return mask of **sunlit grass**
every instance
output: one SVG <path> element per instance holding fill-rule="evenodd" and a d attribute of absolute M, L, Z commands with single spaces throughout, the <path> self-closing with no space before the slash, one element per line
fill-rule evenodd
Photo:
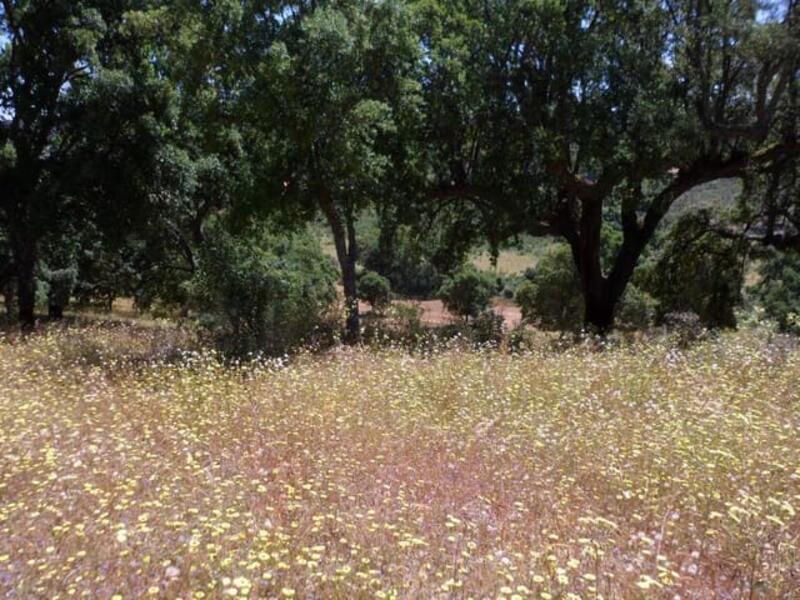
<path fill-rule="evenodd" d="M 505 250 L 498 253 L 496 264 L 493 264 L 491 255 L 487 250 L 473 257 L 472 262 L 479 269 L 507 275 L 510 274 L 522 273 L 527 269 L 535 267 L 539 260 L 539 255 L 511 250 Z"/>
<path fill-rule="evenodd" d="M 224 366 L 209 354 L 187 354 L 177 367 L 169 331 L 93 327 L 40 334 L 25 341 L 6 339 L 0 350 L 0 596 L 19 598 L 215 598 L 219 597 L 410 598 L 644 598 L 791 597 L 798 590 L 800 517 L 800 352 L 777 349 L 756 336 L 734 334 L 682 351 L 657 343 L 601 352 L 580 348 L 560 353 L 544 350 L 525 355 L 452 350 L 424 358 L 396 351 L 350 350 L 251 367 Z"/>

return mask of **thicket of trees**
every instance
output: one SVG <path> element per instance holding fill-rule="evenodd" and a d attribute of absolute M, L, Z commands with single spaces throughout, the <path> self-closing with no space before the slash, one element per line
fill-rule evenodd
<path fill-rule="evenodd" d="M 640 310 L 646 310 L 644 292 L 666 298 L 673 289 L 675 308 L 699 293 L 697 313 L 711 292 L 721 297 L 740 293 L 741 282 L 697 292 L 710 268 L 741 279 L 736 262 L 746 247 L 759 243 L 784 251 L 800 250 L 798 103 L 800 64 L 800 9 L 797 0 L 362 0 L 1 0 L 0 11 L 0 288 L 24 327 L 33 326 L 38 289 L 57 319 L 70 297 L 94 303 L 129 294 L 142 306 L 213 306 L 248 289 L 285 299 L 308 289 L 313 310 L 321 309 L 331 289 L 320 258 L 306 253 L 298 230 L 320 217 L 330 229 L 347 306 L 346 335 L 359 337 L 357 262 L 386 275 L 394 290 L 453 288 L 459 275 L 446 279 L 476 242 L 496 247 L 520 234 L 554 236 L 565 242 L 579 299 L 569 298 L 570 318 L 579 306 L 583 324 L 607 332 L 633 280 Z M 662 222 L 678 199 L 699 186 L 726 177 L 743 181 L 737 206 L 684 221 L 666 253 L 645 261 Z M 362 257 L 357 225 L 366 208 L 379 217 L 380 233 Z M 253 230 L 292 233 L 284 244 L 259 234 L 266 247 L 255 250 Z M 222 313 L 231 332 L 251 324 L 228 305 Z M 773 304 L 790 302 L 785 292 L 765 283 L 759 292 Z M 530 283 L 521 297 L 536 298 L 551 282 Z M 374 278 L 377 301 L 386 284 Z M 774 261 L 763 269 L 766 276 L 775 273 Z M 418 278 L 405 276 L 419 262 Z"/>

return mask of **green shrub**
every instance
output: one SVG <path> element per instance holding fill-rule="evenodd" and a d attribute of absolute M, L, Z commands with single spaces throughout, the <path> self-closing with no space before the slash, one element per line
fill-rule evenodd
<path fill-rule="evenodd" d="M 281 354 L 294 347 L 311 341 L 313 335 L 323 323 L 326 312 L 336 300 L 335 283 L 337 276 L 331 261 L 321 253 L 318 243 L 306 234 L 280 237 L 264 233 L 236 239 L 218 226 L 208 231 L 208 242 L 200 251 L 198 271 L 188 287 L 191 305 L 197 310 L 199 323 L 214 336 L 221 348 L 228 353 L 242 355 L 250 353 Z"/>
<path fill-rule="evenodd" d="M 389 304 L 391 297 L 391 286 L 389 280 L 381 275 L 373 271 L 365 271 L 358 277 L 357 286 L 358 297 L 362 300 L 369 303 L 374 311 L 380 311 Z"/>
<path fill-rule="evenodd" d="M 534 333 L 530 328 L 526 327 L 524 323 L 520 323 L 509 331 L 507 337 L 507 347 L 512 352 L 525 352 L 531 350 L 534 345 Z"/>
<path fill-rule="evenodd" d="M 793 253 L 774 253 L 761 266 L 759 270 L 761 277 L 760 281 L 748 290 L 755 304 L 761 307 L 766 317 L 773 320 L 782 331 L 800 334 L 800 256 Z"/>
<path fill-rule="evenodd" d="M 703 324 L 699 316 L 695 312 L 671 312 L 664 315 L 662 320 L 668 331 L 673 344 L 679 347 L 687 347 L 698 341 L 708 337 L 709 331 Z"/>
<path fill-rule="evenodd" d="M 135 257 L 137 244 L 122 243 L 119 248 L 109 248 L 101 240 L 95 240 L 82 249 L 77 258 L 78 280 L 73 293 L 78 305 L 85 307 L 101 308 L 110 311 L 115 298 L 129 295 L 134 296 L 140 305 L 137 287 L 141 284 L 141 275 Z M 165 269 L 164 277 L 175 277 L 171 271 Z"/>
<path fill-rule="evenodd" d="M 412 350 L 419 350 L 427 344 L 427 339 L 435 335 L 421 322 L 422 310 L 418 305 L 396 302 L 389 305 L 386 311 L 384 320 L 371 322 L 366 325 L 363 339 L 375 347 L 382 347 L 396 345 L 400 345 Z"/>
<path fill-rule="evenodd" d="M 554 330 L 578 330 L 583 322 L 584 308 L 579 277 L 574 265 L 572 256 L 568 246 L 558 245 L 548 250 L 535 268 L 526 271 L 527 280 L 519 285 L 515 294 L 515 301 L 522 310 L 523 321 L 534 324 L 543 329 Z"/>
<path fill-rule="evenodd" d="M 54 318 L 61 318 L 64 308 L 68 305 L 69 301 L 78 279 L 78 272 L 76 266 L 62 269 L 46 270 L 44 274 L 47 284 L 47 303 L 50 316 Z"/>
<path fill-rule="evenodd" d="M 382 275 L 389 280 L 392 290 L 401 295 L 412 297 L 431 297 L 442 284 L 442 276 L 431 261 L 433 249 L 414 235 L 409 227 L 401 226 L 374 242 L 365 239 L 361 251 L 363 263 L 366 268 Z"/>
<path fill-rule="evenodd" d="M 616 322 L 621 328 L 636 329 L 643 329 L 653 324 L 658 308 L 658 302 L 649 294 L 632 283 L 629 283 L 617 305 L 616 310 Z"/>
<path fill-rule="evenodd" d="M 678 220 L 667 235 L 664 245 L 647 268 L 643 269 L 641 279 L 642 287 L 658 301 L 658 316 L 662 320 L 667 313 L 695 313 L 705 327 L 732 327 L 736 325 L 735 309 L 742 301 L 743 266 L 742 249 L 739 242 L 723 238 L 708 230 L 709 217 L 701 211 L 684 216 Z"/>
<path fill-rule="evenodd" d="M 479 271 L 471 266 L 466 266 L 446 279 L 437 294 L 449 311 L 454 314 L 467 319 L 476 317 L 487 308 L 495 292 L 495 282 L 492 277 Z"/>
<path fill-rule="evenodd" d="M 504 336 L 504 320 L 502 316 L 497 314 L 490 310 L 486 310 L 475 317 L 470 324 L 471 339 L 477 344 L 483 346 L 489 345 L 496 346 L 501 342 Z"/>
<path fill-rule="evenodd" d="M 484 310 L 469 320 L 460 320 L 438 327 L 434 330 L 431 330 L 432 336 L 443 347 L 450 345 L 456 346 L 478 348 L 499 347 L 505 338 L 504 318 L 491 310 Z"/>

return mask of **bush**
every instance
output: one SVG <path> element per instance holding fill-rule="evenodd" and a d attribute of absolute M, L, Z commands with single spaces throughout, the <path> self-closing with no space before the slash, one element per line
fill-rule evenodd
<path fill-rule="evenodd" d="M 556 330 L 578 330 L 583 323 L 584 307 L 579 276 L 575 268 L 570 250 L 566 245 L 558 245 L 548 250 L 535 268 L 526 271 L 527 280 L 518 286 L 515 296 L 515 301 L 521 309 L 524 321 L 538 326 L 543 329 Z"/>
<path fill-rule="evenodd" d="M 501 342 L 504 336 L 504 320 L 502 316 L 497 314 L 490 310 L 481 313 L 470 323 L 471 337 L 474 343 L 483 346 L 489 345 L 496 346 Z"/>
<path fill-rule="evenodd" d="M 191 306 L 197 311 L 200 324 L 214 336 L 223 351 L 237 356 L 252 353 L 279 354 L 311 340 L 313 334 L 323 323 L 326 312 L 336 300 L 335 284 L 337 274 L 330 260 L 321 253 L 318 243 L 307 235 L 279 237 L 259 232 L 244 239 L 235 239 L 218 226 L 208 231 L 208 242 L 200 251 L 198 271 L 188 287 Z"/>
<path fill-rule="evenodd" d="M 775 253 L 764 262 L 760 269 L 761 280 L 748 290 L 754 302 L 763 309 L 765 316 L 775 321 L 781 331 L 800 334 L 800 256 L 788 253 Z"/>
<path fill-rule="evenodd" d="M 704 326 L 700 318 L 696 313 L 690 312 L 671 312 L 663 316 L 663 322 L 672 338 L 674 344 L 680 347 L 686 347 L 706 337 L 709 332 Z"/>
<path fill-rule="evenodd" d="M 79 306 L 101 308 L 110 312 L 115 298 L 128 295 L 136 296 L 138 305 L 138 296 L 136 289 L 141 280 L 140 269 L 134 259 L 137 250 L 136 244 L 122 243 L 119 248 L 108 248 L 101 240 L 95 240 L 82 250 L 77 258 L 78 278 L 73 294 Z M 171 271 L 169 276 L 175 277 Z"/>
<path fill-rule="evenodd" d="M 658 306 L 658 302 L 649 294 L 630 282 L 624 292 L 622 297 L 618 303 L 616 310 L 616 321 L 621 328 L 636 329 L 642 329 L 652 325 L 656 315 Z"/>
<path fill-rule="evenodd" d="M 471 266 L 467 266 L 446 279 L 437 294 L 450 312 L 466 319 L 477 317 L 481 313 L 486 310 L 495 292 L 495 282 L 492 277 L 479 271 Z"/>
<path fill-rule="evenodd" d="M 530 328 L 526 327 L 524 323 L 520 323 L 509 331 L 506 339 L 508 350 L 512 352 L 523 352 L 530 351 L 534 345 L 534 333 Z"/>
<path fill-rule="evenodd" d="M 381 275 L 373 271 L 365 271 L 358 277 L 357 287 L 358 297 L 362 300 L 369 303 L 374 311 L 380 311 L 389 304 L 391 296 L 391 286 L 389 280 Z"/>
<path fill-rule="evenodd" d="M 392 290 L 405 296 L 416 297 L 430 297 L 442 285 L 442 276 L 431 261 L 433 249 L 426 246 L 424 242 L 416 237 L 408 227 L 400 226 L 395 230 L 388 232 L 384 238 L 375 242 L 365 240 L 361 252 L 363 263 L 366 268 L 386 277 L 389 281 Z"/>
<path fill-rule="evenodd" d="M 433 337 L 433 333 L 421 322 L 422 308 L 416 304 L 394 303 L 388 306 L 386 313 L 386 318 L 380 322 L 369 323 L 365 328 L 364 339 L 376 347 L 399 344 L 413 350 L 418 350 L 427 343 L 427 338 Z"/>
<path fill-rule="evenodd" d="M 658 315 L 662 320 L 667 313 L 695 313 L 703 325 L 711 328 L 722 327 L 732 327 L 736 325 L 735 309 L 742 301 L 743 263 L 741 259 L 742 249 L 739 242 L 722 238 L 708 230 L 709 217 L 702 212 L 687 215 L 677 221 L 668 234 L 664 245 L 649 267 L 643 270 L 642 287 L 659 302 Z"/>
<path fill-rule="evenodd" d="M 78 272 L 76 267 L 72 267 L 62 269 L 46 270 L 44 274 L 48 285 L 47 294 L 47 303 L 51 317 L 60 318 L 63 314 L 63 310 L 67 306 L 78 279 Z"/>

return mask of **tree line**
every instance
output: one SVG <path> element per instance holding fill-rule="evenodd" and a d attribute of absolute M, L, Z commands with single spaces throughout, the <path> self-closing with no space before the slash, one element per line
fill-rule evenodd
<path fill-rule="evenodd" d="M 675 201 L 708 182 L 732 177 L 743 181 L 735 210 L 700 223 L 700 231 L 785 249 L 800 249 L 798 102 L 800 66 L 800 10 L 797 0 L 148 0 L 1 0 L 0 19 L 0 279 L 6 299 L 14 298 L 22 326 L 33 326 L 38 279 L 49 272 L 51 304 L 56 317 L 73 279 L 70 269 L 80 268 L 93 288 L 119 294 L 127 284 L 119 274 L 104 282 L 103 261 L 121 261 L 136 277 L 140 298 L 181 297 L 197 272 L 223 268 L 236 254 L 219 241 L 266 223 L 286 230 L 322 217 L 332 235 L 347 307 L 346 333 L 353 340 L 359 335 L 356 270 L 360 247 L 356 223 L 367 208 L 380 216 L 390 239 L 399 225 L 435 239 L 442 268 L 458 262 L 477 242 L 496 247 L 519 235 L 556 236 L 566 243 L 577 274 L 585 325 L 607 332 L 642 257 Z M 269 264 L 309 264 L 301 244 L 272 248 Z M 243 271 L 236 294 L 244 294 L 255 285 Z"/>

